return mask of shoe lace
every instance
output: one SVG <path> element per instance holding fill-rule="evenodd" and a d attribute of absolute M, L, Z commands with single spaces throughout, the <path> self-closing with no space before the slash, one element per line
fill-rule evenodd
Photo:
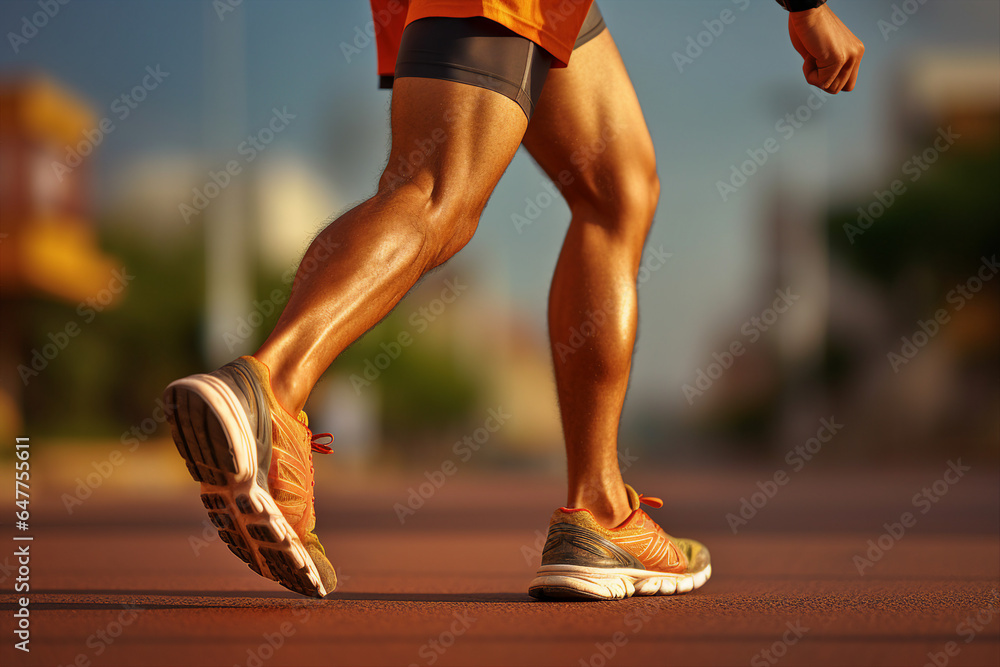
<path fill-rule="evenodd" d="M 328 454 L 333 451 L 329 444 L 333 442 L 334 436 L 330 433 L 321 433 L 310 436 L 311 451 L 323 454 Z M 326 438 L 325 442 L 320 442 L 320 440 Z"/>
<path fill-rule="evenodd" d="M 638 498 L 640 503 L 644 503 L 654 508 L 658 508 L 662 507 L 664 503 L 663 503 L 662 499 L 654 497 L 646 496 L 643 494 L 639 493 Z"/>
<path fill-rule="evenodd" d="M 312 458 L 312 452 L 323 454 L 329 454 L 333 451 L 329 444 L 333 442 L 334 436 L 330 433 L 313 434 L 309 431 L 311 450 L 309 456 L 309 461 L 311 482 L 311 486 L 315 488 L 315 476 Z M 324 443 L 319 441 L 326 438 Z"/>

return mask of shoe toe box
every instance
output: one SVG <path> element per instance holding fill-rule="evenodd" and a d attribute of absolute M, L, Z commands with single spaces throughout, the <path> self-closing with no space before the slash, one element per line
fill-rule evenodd
<path fill-rule="evenodd" d="M 332 592 L 336 589 L 337 583 L 337 575 L 332 565 L 326 556 L 325 551 L 318 540 L 311 540 L 304 543 L 307 552 L 312 559 L 325 589 L 326 595 Z"/>
<path fill-rule="evenodd" d="M 707 547 L 695 540 L 683 538 L 674 538 L 674 542 L 677 546 L 685 555 L 688 563 L 687 569 L 687 573 L 694 573 L 699 572 L 707 568 L 711 564 L 710 553 Z"/>

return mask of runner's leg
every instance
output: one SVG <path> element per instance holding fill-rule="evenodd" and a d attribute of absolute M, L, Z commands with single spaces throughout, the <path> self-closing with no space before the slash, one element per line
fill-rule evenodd
<path fill-rule="evenodd" d="M 270 368 L 273 388 L 280 403 L 293 415 L 299 412 L 316 382 L 338 354 L 386 315 L 425 272 L 445 262 L 472 238 L 486 202 L 518 147 L 528 122 L 516 102 L 496 92 L 455 82 L 423 78 L 401 78 L 395 82 L 391 116 L 392 142 L 388 165 L 375 195 L 329 224 L 311 244 L 296 275 L 290 298 L 272 333 L 254 356 Z M 389 170 L 429 140 L 437 146 L 401 185 Z M 318 268 L 307 272 L 301 267 L 315 264 Z"/>
<path fill-rule="evenodd" d="M 652 221 L 659 192 L 653 145 L 636 95 L 611 35 L 607 30 L 575 51 L 568 68 L 551 70 L 523 142 L 532 155 L 556 184 L 570 182 L 561 188 L 573 214 L 551 285 L 548 320 L 568 463 L 568 507 L 587 507 L 604 525 L 615 526 L 627 517 L 630 510 L 618 464 L 617 441 L 620 416 L 626 392 L 638 322 L 636 282 L 643 246 Z M 571 341 L 572 334 L 594 326 L 595 335 Z"/>

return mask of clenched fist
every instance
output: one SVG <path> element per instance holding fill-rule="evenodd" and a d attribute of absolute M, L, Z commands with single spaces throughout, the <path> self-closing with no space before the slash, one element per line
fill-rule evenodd
<path fill-rule="evenodd" d="M 817 8 L 789 14 L 789 32 L 793 46 L 804 59 L 803 71 L 807 82 L 831 94 L 853 90 L 858 76 L 860 62 L 864 53 L 864 45 L 839 19 L 826 4 Z"/>

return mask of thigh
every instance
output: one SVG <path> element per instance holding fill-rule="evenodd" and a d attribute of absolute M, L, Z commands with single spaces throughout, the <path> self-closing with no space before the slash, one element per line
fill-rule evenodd
<path fill-rule="evenodd" d="M 496 92 L 457 82 L 413 77 L 396 81 L 391 106 L 391 146 L 388 162 L 380 180 L 380 191 L 394 191 L 405 185 L 414 186 L 436 204 L 452 204 L 482 208 L 518 148 L 528 123 L 519 104 Z"/>
<path fill-rule="evenodd" d="M 658 190 L 654 148 L 632 83 L 609 31 L 605 30 L 574 52 L 568 67 L 551 71 L 523 140 L 524 145 L 542 168 L 560 187 L 572 207 L 579 204 L 611 208 L 656 197 Z"/>
<path fill-rule="evenodd" d="M 412 22 L 403 33 L 396 66 L 391 113 L 392 140 L 389 160 L 380 182 L 380 191 L 393 191 L 405 184 L 416 185 L 420 192 L 464 214 L 473 206 L 481 209 L 521 143 L 528 122 L 527 117 L 548 70 L 550 60 L 540 56 L 534 44 L 482 16 L 464 19 L 431 17 Z"/>

